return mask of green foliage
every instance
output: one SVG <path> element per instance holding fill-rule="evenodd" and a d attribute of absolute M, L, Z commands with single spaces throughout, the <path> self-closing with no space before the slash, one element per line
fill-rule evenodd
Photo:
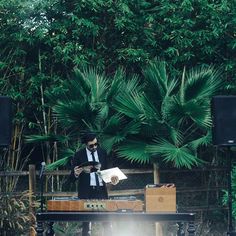
<path fill-rule="evenodd" d="M 127 140 L 118 147 L 117 148 L 117 155 L 120 157 L 122 157 L 130 161 L 130 162 L 134 162 L 142 164 L 145 164 L 150 162 L 150 156 L 148 152 L 146 150 L 146 143 L 141 140 Z"/>
<path fill-rule="evenodd" d="M 233 166 L 231 174 L 231 178 L 232 194 L 232 215 L 235 220 L 236 218 L 236 166 Z M 227 206 L 228 204 L 228 200 L 229 200 L 228 196 L 228 192 L 227 190 L 223 190 L 224 193 L 222 201 L 223 205 Z"/>
<path fill-rule="evenodd" d="M 117 72 L 112 83 L 106 77 L 95 70 L 90 68 L 83 71 L 76 71 L 74 79 L 64 83 L 63 92 L 58 99 L 50 95 L 51 99 L 57 101 L 53 108 L 55 115 L 63 127 L 67 127 L 71 134 L 75 131 L 75 138 L 77 133 L 81 134 L 87 130 L 92 130 L 97 133 L 102 142 L 100 143 L 109 153 L 112 149 L 119 156 L 127 159 L 132 162 L 137 162 L 143 164 L 151 162 L 162 162 L 171 163 L 178 168 L 183 167 L 189 168 L 202 162 L 197 155 L 198 146 L 210 144 L 209 133 L 211 128 L 210 105 L 210 99 L 218 90 L 221 84 L 220 73 L 211 66 L 193 69 L 188 73 L 184 70 L 181 80 L 171 79 L 167 74 L 166 62 L 154 60 L 143 71 L 144 80 L 138 84 L 138 77 L 133 77 L 128 84 L 125 78 L 125 74 L 120 71 Z M 48 169 L 65 163 L 69 158 L 64 158 L 50 165 Z"/>
<path fill-rule="evenodd" d="M 130 134 L 134 134 L 138 133 L 140 128 L 138 123 L 131 121 L 133 120 L 124 119 L 124 116 L 116 112 L 113 107 L 113 100 L 120 95 L 121 90 L 126 94 L 127 94 L 136 89 L 138 89 L 138 78 L 135 76 L 131 77 L 130 81 L 126 83 L 126 73 L 120 69 L 116 72 L 113 81 L 96 69 L 92 68 L 86 68 L 82 71 L 76 70 L 73 78 L 63 83 L 63 92 L 58 95 L 47 93 L 51 101 L 55 101 L 53 108 L 54 115 L 58 120 L 60 125 L 68 134 L 68 141 L 72 147 L 77 145 L 81 135 L 88 130 L 91 130 L 97 133 L 99 138 L 101 141 L 101 146 L 107 150 L 110 153 L 114 147 L 124 140 Z M 73 154 L 70 152 L 70 156 L 63 156 L 65 157 L 47 166 L 47 169 L 51 169 L 65 164 Z M 48 139 L 54 135 L 51 135 L 45 138 L 49 141 Z M 59 140 L 55 136 L 54 141 Z M 33 135 L 31 141 L 35 139 Z"/>
<path fill-rule="evenodd" d="M 172 143 L 165 140 L 157 139 L 159 140 L 154 140 L 153 144 L 150 144 L 147 148 L 150 154 L 161 155 L 159 156 L 164 158 L 162 159 L 167 162 L 171 162 L 178 168 L 183 167 L 190 168 L 194 165 L 199 165 L 201 162 L 201 160 L 195 156 L 191 150 L 192 149 L 189 149 L 187 145 L 175 145 Z"/>
<path fill-rule="evenodd" d="M 55 233 L 59 236 L 65 235 L 70 236 L 75 236 L 75 235 L 80 233 L 82 228 L 81 225 L 83 224 L 80 222 L 57 222 L 57 223 L 55 222 L 53 226 Z"/>
<path fill-rule="evenodd" d="M 153 161 L 162 161 L 170 163 L 177 167 L 183 167 L 191 168 L 191 166 L 202 163 L 197 156 L 197 148 L 201 145 L 210 144 L 209 133 L 211 127 L 210 106 L 210 98 L 218 91 L 221 84 L 220 73 L 212 67 L 204 67 L 193 69 L 188 73 L 184 71 L 181 79 L 171 79 L 167 74 L 166 63 L 154 60 L 143 72 L 144 80 L 144 87 L 142 93 L 133 92 L 129 94 L 122 93 L 114 100 L 114 108 L 127 117 L 134 120 L 140 127 L 140 132 L 133 136 L 129 136 L 130 142 L 139 143 L 139 145 L 129 145 L 122 143 L 117 147 L 117 153 L 124 156 L 130 160 L 142 163 Z M 125 143 L 129 143 L 126 139 Z"/>
<path fill-rule="evenodd" d="M 47 169 L 53 169 L 66 164 L 77 148 L 81 146 L 79 138 L 80 131 L 91 129 L 98 132 L 101 142 L 108 152 L 137 163 L 164 162 L 179 167 L 190 167 L 200 163 L 205 154 L 197 155 L 199 146 L 206 146 L 211 142 L 209 100 L 218 88 L 218 71 L 213 68 L 222 68 L 224 80 L 219 92 L 225 94 L 235 94 L 236 89 L 235 84 L 236 64 L 235 55 L 236 45 L 235 34 L 236 12 L 235 4 L 233 0 L 197 1 L 184 0 L 180 1 L 164 0 L 155 1 L 141 0 L 116 0 L 58 1 L 0 0 L 0 95 L 10 96 L 13 100 L 13 127 L 12 144 L 2 160 L 9 164 L 8 169 L 17 170 L 22 169 L 32 154 L 35 146 L 40 144 L 42 152 L 40 156 L 47 162 Z M 29 145 L 23 142 L 23 136 L 35 144 Z M 82 70 L 88 66 L 95 66 L 98 70 Z M 22 228 L 8 228 L 15 236 L 15 231 Z M 8 189 L 13 190 L 16 182 L 9 184 Z M 12 207 L 14 215 L 14 223 L 19 220 Z M 156 63 L 154 57 L 166 62 Z M 10 205 L 1 199 L 4 204 L 3 208 Z M 118 68 L 125 68 L 125 72 Z"/>
<path fill-rule="evenodd" d="M 136 73 L 142 75 L 142 68 L 149 64 L 150 70 L 142 78 L 142 85 L 148 83 L 144 80 L 149 78 L 148 85 L 144 88 L 149 95 L 139 95 L 142 88 L 136 84 L 136 91 L 132 95 L 126 95 L 130 102 L 129 106 L 134 106 L 133 118 L 137 117 L 146 122 L 146 126 L 136 125 L 142 128 L 142 137 L 148 137 L 148 142 L 157 134 L 152 130 L 159 130 L 161 125 L 167 120 L 171 126 L 177 122 L 187 125 L 189 120 L 199 127 L 209 127 L 211 121 L 208 115 L 208 108 L 191 100 L 192 93 L 198 92 L 202 96 L 201 86 L 204 86 L 204 76 L 202 76 L 202 82 L 198 79 L 184 86 L 184 90 L 178 96 L 175 91 L 181 81 L 174 78 L 180 78 L 183 68 L 189 69 L 198 65 L 209 65 L 214 64 L 216 68 L 221 67 L 224 73 L 226 94 L 235 92 L 235 76 L 236 66 L 234 58 L 235 50 L 235 31 L 236 11 L 233 2 L 228 0 L 210 1 L 169 1 L 126 0 L 112 1 L 98 0 L 61 2 L 56 0 L 44 1 L 14 0 L 6 1 L 1 0 L 0 4 L 1 8 L 0 37 L 0 93 L 12 97 L 14 101 L 14 125 L 21 125 L 13 130 L 21 130 L 22 134 L 50 135 L 57 132 L 57 122 L 52 115 L 51 108 L 54 103 L 44 94 L 49 93 L 57 98 L 65 92 L 63 83 L 70 79 L 74 69 L 82 70 L 84 66 L 92 65 L 100 69 L 107 76 L 111 75 L 121 67 L 125 68 L 128 74 Z M 89 115 L 95 115 L 101 126 L 102 122 L 106 125 L 106 129 L 110 129 L 110 123 L 114 124 L 114 118 L 106 124 L 104 117 L 113 116 L 108 108 L 116 96 L 116 91 L 122 91 L 122 85 L 117 78 L 123 73 L 118 71 L 115 76 L 111 76 L 108 82 L 114 84 L 110 87 L 109 94 L 105 95 L 109 104 L 103 107 L 104 101 L 100 100 L 100 104 L 95 103 L 96 99 L 102 96 L 106 89 L 107 84 L 102 85 L 98 90 L 91 91 L 93 106 L 89 107 Z M 58 103 L 58 110 L 63 109 L 70 113 L 70 119 L 64 118 L 64 126 L 60 126 L 58 132 L 66 132 L 68 125 L 75 125 L 80 109 L 84 110 L 85 102 L 79 103 L 74 100 L 68 108 Z M 162 58 L 169 66 L 170 79 L 156 80 L 158 70 L 162 79 L 166 73 L 155 67 L 155 62 L 151 68 L 150 63 L 157 57 Z M 42 154 L 46 153 L 47 159 L 54 158 L 56 150 L 49 141 L 46 145 L 42 145 Z M 123 106 L 123 116 L 130 117 L 131 113 Z M 133 87 L 137 80 L 127 80 L 127 86 Z M 121 134 L 117 140 L 111 142 L 117 143 L 124 141 Z M 87 93 L 86 82 L 77 86 L 84 86 L 84 93 Z M 186 96 L 181 98 L 190 101 L 183 105 L 180 96 Z M 118 122 L 129 122 L 122 116 Z M 111 150 L 111 143 L 106 142 L 107 149 Z M 141 110 L 140 103 L 146 104 L 145 109 Z M 91 128 L 92 119 L 85 126 Z M 203 120 L 200 107 L 205 115 Z M 176 116 L 171 116 L 171 112 L 175 112 Z M 88 121 L 90 116 L 83 116 Z M 168 132 L 165 126 L 163 133 Z M 187 115 L 195 110 L 195 114 Z M 21 137 L 18 133 L 13 137 Z M 80 98 L 85 97 L 81 93 Z M 22 148 L 13 147 L 18 150 Z M 142 101 L 138 101 L 140 96 Z"/>

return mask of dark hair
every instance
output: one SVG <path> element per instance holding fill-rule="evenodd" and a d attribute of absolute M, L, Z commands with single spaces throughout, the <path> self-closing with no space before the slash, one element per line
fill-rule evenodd
<path fill-rule="evenodd" d="M 95 133 L 91 132 L 86 132 L 88 133 L 84 133 L 81 139 L 82 143 L 86 144 L 90 141 L 93 141 L 96 137 L 97 135 Z"/>

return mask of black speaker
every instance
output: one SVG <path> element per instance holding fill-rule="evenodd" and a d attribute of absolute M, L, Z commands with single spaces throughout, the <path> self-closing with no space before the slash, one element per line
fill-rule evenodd
<path fill-rule="evenodd" d="M 214 145 L 225 146 L 232 146 L 236 145 L 236 96 L 225 96 L 221 95 L 223 96 L 215 96 L 212 98 L 211 105 L 212 117 L 213 121 L 212 136 L 212 141 Z"/>
<path fill-rule="evenodd" d="M 0 146 L 6 146 L 10 144 L 11 140 L 12 119 L 12 103 L 11 98 L 3 96 L 0 96 Z"/>

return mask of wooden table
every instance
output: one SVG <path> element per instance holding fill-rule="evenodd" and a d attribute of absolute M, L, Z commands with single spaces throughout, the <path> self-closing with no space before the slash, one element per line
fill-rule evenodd
<path fill-rule="evenodd" d="M 177 222 L 179 226 L 177 234 L 179 236 L 185 235 L 183 228 L 185 222 L 189 224 L 187 230 L 189 236 L 195 236 L 195 226 L 194 228 L 195 214 L 193 213 L 158 213 L 136 212 L 54 212 L 42 212 L 36 213 L 37 228 L 36 228 L 37 236 L 43 236 L 44 229 L 43 222 L 47 222 L 49 227 L 46 234 L 48 236 L 54 236 L 53 224 L 54 222 L 67 221 L 65 222 L 74 221 L 83 221 L 81 222 L 87 221 L 91 222 L 114 221 L 122 221 L 126 222 L 131 221 L 142 222 L 140 221 L 159 222 Z"/>

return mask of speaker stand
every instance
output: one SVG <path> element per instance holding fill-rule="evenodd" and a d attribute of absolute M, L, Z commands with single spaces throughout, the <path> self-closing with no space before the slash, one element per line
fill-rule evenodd
<path fill-rule="evenodd" d="M 233 231 L 232 210 L 232 185 L 231 181 L 232 175 L 231 176 L 232 168 L 232 151 L 230 147 L 228 147 L 228 172 L 227 170 L 228 174 L 228 229 L 227 236 L 236 236 L 236 232 Z"/>

